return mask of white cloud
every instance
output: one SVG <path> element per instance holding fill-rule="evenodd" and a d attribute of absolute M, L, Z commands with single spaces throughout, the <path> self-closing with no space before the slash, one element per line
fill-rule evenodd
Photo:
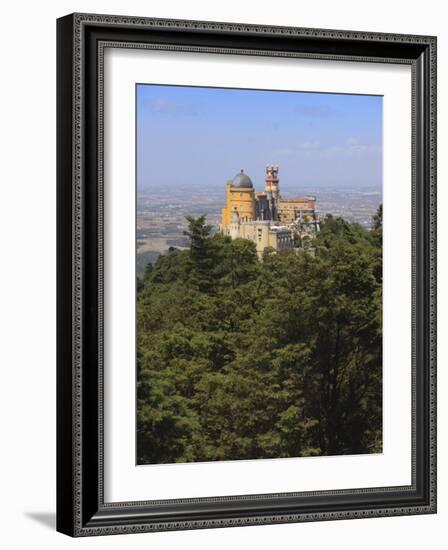
<path fill-rule="evenodd" d="M 382 148 L 381 145 L 360 143 L 358 139 L 350 136 L 345 142 L 340 144 L 324 145 L 316 141 L 302 142 L 296 144 L 289 148 L 285 148 L 274 152 L 274 156 L 286 157 L 301 156 L 316 159 L 328 159 L 338 157 L 348 158 L 353 157 L 370 157 L 381 153 Z"/>
<path fill-rule="evenodd" d="M 196 116 L 202 114 L 198 106 L 190 102 L 178 101 L 162 96 L 161 96 L 154 99 L 149 102 L 149 108 L 154 112 L 161 114 L 173 115 Z"/>

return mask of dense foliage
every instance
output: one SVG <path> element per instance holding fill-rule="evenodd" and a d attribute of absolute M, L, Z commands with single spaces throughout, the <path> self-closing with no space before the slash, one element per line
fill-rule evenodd
<path fill-rule="evenodd" d="M 257 259 L 254 242 L 241 239 L 232 241 L 220 234 L 212 235 L 204 217 L 188 219 L 189 251 L 172 249 L 147 268 L 139 286 L 137 306 L 138 328 L 137 455 L 139 464 L 344 454 L 380 452 L 382 448 L 382 213 L 380 208 L 375 217 L 372 231 L 329 215 L 324 219 L 311 251 L 275 254 L 267 249 L 262 262 Z"/>

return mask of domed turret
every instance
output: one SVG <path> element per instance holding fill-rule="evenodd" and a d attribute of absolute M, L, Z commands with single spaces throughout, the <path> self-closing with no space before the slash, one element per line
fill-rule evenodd
<path fill-rule="evenodd" d="M 244 172 L 242 168 L 240 172 L 234 178 L 232 182 L 232 187 L 237 188 L 253 188 L 253 185 L 251 180 Z"/>

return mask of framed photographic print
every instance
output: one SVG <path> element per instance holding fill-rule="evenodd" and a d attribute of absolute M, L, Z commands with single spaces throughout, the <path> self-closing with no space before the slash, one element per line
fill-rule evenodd
<path fill-rule="evenodd" d="M 436 511 L 436 37 L 83 14 L 74 14 L 57 20 L 58 57 L 58 451 L 57 530 L 72 536 L 81 536 L 431 513 Z"/>

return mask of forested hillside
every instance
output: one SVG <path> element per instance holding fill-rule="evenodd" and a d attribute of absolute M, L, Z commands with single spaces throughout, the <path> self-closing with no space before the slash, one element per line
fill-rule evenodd
<path fill-rule="evenodd" d="M 322 221 L 321 231 L 313 242 L 314 255 L 308 252 L 277 254 L 267 251 L 262 261 L 258 261 L 254 244 L 247 240 L 232 240 L 219 234 L 213 235 L 204 218 L 188 218 L 190 249 L 182 251 L 172 249 L 147 268 L 143 279 L 138 281 L 137 320 L 138 339 L 137 354 L 137 460 L 139 464 L 288 457 L 382 452 L 382 212 L 379 208 L 372 231 L 329 215 Z"/>

